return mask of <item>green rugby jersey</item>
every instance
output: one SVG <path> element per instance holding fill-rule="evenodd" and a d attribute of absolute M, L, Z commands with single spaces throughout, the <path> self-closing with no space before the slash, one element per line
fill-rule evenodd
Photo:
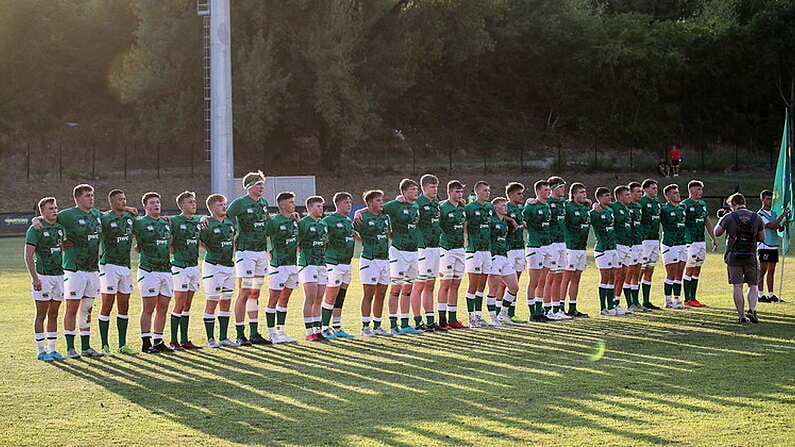
<path fill-rule="evenodd" d="M 170 225 L 173 238 L 172 243 L 173 248 L 172 265 L 181 268 L 189 267 L 198 265 L 199 247 L 199 238 L 201 229 L 200 216 L 194 216 L 189 219 L 181 215 L 170 217 Z"/>
<path fill-rule="evenodd" d="M 630 219 L 632 238 L 633 245 L 639 245 L 642 243 L 644 234 L 643 234 L 641 221 L 642 217 L 642 208 L 639 202 L 631 202 L 628 206 L 630 214 Z"/>
<path fill-rule="evenodd" d="M 490 251 L 491 241 L 491 236 L 490 232 L 491 226 L 491 219 L 494 213 L 490 202 L 481 204 L 476 201 L 467 204 L 464 208 L 467 225 L 467 241 L 466 252 L 486 251 Z"/>
<path fill-rule="evenodd" d="M 610 205 L 612 209 L 614 218 L 614 227 L 616 242 L 618 245 L 631 246 L 633 245 L 633 235 L 631 229 L 630 211 L 626 206 L 614 200 Z"/>
<path fill-rule="evenodd" d="M 25 240 L 26 244 L 35 247 L 34 256 L 36 272 L 41 275 L 47 275 L 52 276 L 63 275 L 62 243 L 64 238 L 65 232 L 64 227 L 58 223 L 49 224 L 45 219 L 41 220 L 42 229 L 38 230 L 32 226 L 27 229 Z"/>
<path fill-rule="evenodd" d="M 64 227 L 65 239 L 71 241 L 73 245 L 65 249 L 63 255 L 63 269 L 71 271 L 84 271 L 89 272 L 98 271 L 99 249 L 102 229 L 101 220 L 102 213 L 98 210 L 93 208 L 86 213 L 75 207 L 58 212 L 58 222 Z"/>
<path fill-rule="evenodd" d="M 550 230 L 551 216 L 550 206 L 546 203 L 537 202 L 535 203 L 526 203 L 523 211 L 524 220 L 527 226 L 528 237 L 527 240 L 527 247 L 531 247 L 535 248 L 551 244 Z"/>
<path fill-rule="evenodd" d="M 383 212 L 389 217 L 391 226 L 392 238 L 391 245 L 398 250 L 405 251 L 418 251 L 416 231 L 419 218 L 419 212 L 416 203 L 406 203 L 395 200 L 392 200 L 383 205 Z"/>
<path fill-rule="evenodd" d="M 390 223 L 389 218 L 385 213 L 373 214 L 368 211 L 361 214 L 361 223 L 355 225 L 355 229 L 361 238 L 362 244 L 361 258 L 371 260 L 377 259 L 384 260 L 388 260 L 389 236 L 389 231 Z"/>
<path fill-rule="evenodd" d="M 508 234 L 507 241 L 509 250 L 524 249 L 526 243 L 525 239 L 523 210 L 524 208 L 522 204 L 517 205 L 509 201 L 507 205 L 507 216 L 515 220 L 519 227 L 515 228 L 514 231 Z"/>
<path fill-rule="evenodd" d="M 464 248 L 464 224 L 466 220 L 466 216 L 464 206 L 452 204 L 448 199 L 440 203 L 440 226 L 442 233 L 440 239 L 440 246 L 446 250 L 450 250 Z"/>
<path fill-rule="evenodd" d="M 551 243 L 560 243 L 565 242 L 565 205 L 566 199 L 562 198 L 556 199 L 551 197 L 547 200 L 550 210 L 550 219 L 549 234 Z"/>
<path fill-rule="evenodd" d="M 641 217 L 641 229 L 643 240 L 651 240 L 658 241 L 659 239 L 660 222 L 661 204 L 658 197 L 650 198 L 644 195 L 641 199 L 640 202 L 642 212 Z"/>
<path fill-rule="evenodd" d="M 268 209 L 268 202 L 262 197 L 256 201 L 246 194 L 233 200 L 229 205 L 227 209 L 227 215 L 229 218 L 236 219 L 237 227 L 237 233 L 236 250 L 243 251 L 265 251 L 267 247 L 266 226 L 266 222 L 269 218 Z"/>
<path fill-rule="evenodd" d="M 614 229 L 614 217 L 612 209 L 609 206 L 602 211 L 598 211 L 593 208 L 590 212 L 590 217 L 596 240 L 594 250 L 600 252 L 616 249 L 616 235 Z"/>
<path fill-rule="evenodd" d="M 140 216 L 135 221 L 133 227 L 133 233 L 136 237 L 137 243 L 140 248 L 140 256 L 139 269 L 150 272 L 171 272 L 170 251 L 171 231 L 169 222 L 162 217 L 156 220 L 148 216 Z"/>
<path fill-rule="evenodd" d="M 440 223 L 440 203 L 438 198 L 430 199 L 422 193 L 415 202 L 417 206 L 419 214 L 418 227 L 418 248 L 435 248 L 439 246 L 441 232 Z"/>
<path fill-rule="evenodd" d="M 587 246 L 588 238 L 590 230 L 590 208 L 586 205 L 581 205 L 571 201 L 567 201 L 564 206 L 566 214 L 565 217 L 565 240 L 566 248 L 572 250 L 585 250 Z"/>
<path fill-rule="evenodd" d="M 300 266 L 306 266 L 310 265 L 317 266 L 325 266 L 324 258 L 327 242 L 327 228 L 323 220 L 316 220 L 310 216 L 306 216 L 298 222 L 298 242 L 300 249 L 298 264 Z"/>
<path fill-rule="evenodd" d="M 101 215 L 102 232 L 101 239 L 101 253 L 100 264 L 104 265 L 111 264 L 121 266 L 130 267 L 130 255 L 132 244 L 132 230 L 135 217 L 130 213 L 124 210 L 121 214 L 117 214 L 112 211 L 109 211 Z"/>
<path fill-rule="evenodd" d="M 204 244 L 205 250 L 205 256 L 204 261 L 210 264 L 232 267 L 234 266 L 233 252 L 234 250 L 234 239 L 236 232 L 235 224 L 231 219 L 227 218 L 221 221 L 209 216 L 207 220 L 207 226 L 200 231 L 200 241 Z"/>
<path fill-rule="evenodd" d="M 299 224 L 291 217 L 286 217 L 281 214 L 277 214 L 267 222 L 266 231 L 271 243 L 270 261 L 270 265 L 274 267 L 297 265 L 298 232 Z"/>
<path fill-rule="evenodd" d="M 686 216 L 685 206 L 681 203 L 676 206 L 667 203 L 661 207 L 660 220 L 663 232 L 662 245 L 671 246 L 683 245 L 687 243 L 687 237 L 685 225 L 685 214 Z"/>
<path fill-rule="evenodd" d="M 328 264 L 350 264 L 353 256 L 355 241 L 353 233 L 353 223 L 348 217 L 335 212 L 327 216 L 323 220 L 326 225 L 328 232 L 328 246 L 325 252 L 325 262 Z"/>
<path fill-rule="evenodd" d="M 507 256 L 508 248 L 507 238 L 509 233 L 510 225 L 507 221 L 494 214 L 491 218 L 490 225 L 490 234 L 491 240 L 490 249 L 492 256 Z"/>
<path fill-rule="evenodd" d="M 686 211 L 685 218 L 685 223 L 687 242 L 705 242 L 705 222 L 708 215 L 708 210 L 706 202 L 702 200 L 695 201 L 687 197 L 682 203 L 685 207 Z"/>

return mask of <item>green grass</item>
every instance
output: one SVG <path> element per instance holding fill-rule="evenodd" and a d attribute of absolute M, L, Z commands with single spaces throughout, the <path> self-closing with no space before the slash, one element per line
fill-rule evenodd
<path fill-rule="evenodd" d="M 390 339 L 372 339 L 245 349 L 208 350 L 159 356 L 113 357 L 96 361 L 80 360 L 49 365 L 36 361 L 31 331 L 32 307 L 28 291 L 28 278 L 20 268 L 21 239 L 0 239 L 0 283 L 5 291 L 0 323 L 4 342 L 0 347 L 4 369 L 0 383 L 0 411 L 5 416 L 0 445 L 230 445 L 237 444 L 286 445 L 419 445 L 510 446 L 542 444 L 585 445 L 795 445 L 795 383 L 792 366 L 795 361 L 795 305 L 760 304 L 761 325 L 737 326 L 720 256 L 710 255 L 702 277 L 700 298 L 712 307 L 699 310 L 661 311 L 623 318 L 598 318 L 506 329 L 473 330 Z M 592 265 L 584 276 L 580 308 L 594 315 L 596 272 Z M 349 329 L 357 329 L 359 286 L 353 285 L 343 313 Z M 300 310 L 302 295 L 298 289 L 291 300 L 288 333 L 301 335 Z M 191 334 L 195 342 L 205 342 L 200 317 L 204 299 L 200 293 L 193 305 Z M 606 345 L 605 355 L 597 362 L 590 358 L 602 340 Z M 135 294 L 130 314 L 137 315 L 141 307 Z M 654 288 L 656 302 L 660 302 L 661 284 L 658 279 Z M 138 325 L 131 319 L 130 336 L 135 341 Z M 785 291 L 795 286 L 792 274 L 788 274 Z M 115 323 L 111 324 L 111 340 L 115 343 Z"/>

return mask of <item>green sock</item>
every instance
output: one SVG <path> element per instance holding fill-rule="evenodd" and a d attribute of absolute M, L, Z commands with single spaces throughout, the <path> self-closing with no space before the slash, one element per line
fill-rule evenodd
<path fill-rule="evenodd" d="M 559 312 L 561 308 L 559 302 L 558 305 L 554 305 L 554 303 L 552 307 L 552 311 L 553 313 L 557 313 Z"/>
<path fill-rule="evenodd" d="M 82 350 L 86 350 L 90 348 L 90 344 L 89 339 L 90 341 L 90 336 L 88 335 L 82 335 L 80 336 L 81 342 L 81 348 Z"/>
<path fill-rule="evenodd" d="M 382 322 L 380 318 L 378 319 L 373 318 L 373 329 L 377 329 L 381 327 Z"/>
<path fill-rule="evenodd" d="M 321 307 L 321 326 L 324 327 L 328 327 L 332 317 L 333 312 L 333 308 L 327 309 L 323 307 L 322 309 Z"/>
<path fill-rule="evenodd" d="M 170 327 L 171 343 L 178 343 L 178 336 L 181 318 L 181 315 L 176 315 L 172 313 L 170 319 Z"/>
<path fill-rule="evenodd" d="M 483 303 L 483 296 L 481 295 L 476 294 L 475 297 L 475 309 L 473 309 L 477 312 L 481 312 L 482 311 Z"/>
<path fill-rule="evenodd" d="M 501 312 L 503 301 L 501 300 L 497 300 L 495 306 L 495 312 L 496 314 L 500 314 Z"/>
<path fill-rule="evenodd" d="M 669 297 L 673 295 L 673 284 L 665 283 L 664 284 L 664 295 L 665 297 Z"/>
<path fill-rule="evenodd" d="M 441 308 L 438 312 L 439 320 L 439 326 L 443 326 L 447 325 L 447 315 L 446 304 L 444 307 L 445 310 L 441 310 Z"/>
<path fill-rule="evenodd" d="M 457 308 L 456 306 L 452 307 L 453 311 L 450 306 L 448 306 L 447 314 L 448 318 L 448 322 L 453 323 L 458 321 L 457 318 Z"/>
<path fill-rule="evenodd" d="M 467 294 L 466 300 L 467 306 L 467 310 L 470 314 L 471 313 L 475 311 L 475 301 L 476 299 L 474 295 Z"/>
<path fill-rule="evenodd" d="M 277 308 L 276 315 L 276 324 L 277 326 L 282 327 L 285 325 L 286 321 L 287 310 L 279 310 L 279 308 Z"/>
<path fill-rule="evenodd" d="M 238 339 L 246 337 L 245 336 L 245 328 L 244 323 L 235 323 L 236 334 Z"/>
<path fill-rule="evenodd" d="M 223 316 L 219 315 L 218 317 L 219 327 L 219 340 L 224 340 L 228 339 L 228 329 L 230 318 L 227 314 Z"/>
<path fill-rule="evenodd" d="M 687 301 L 691 300 L 691 280 L 689 279 L 683 279 L 682 283 L 682 287 L 684 294 L 684 300 Z"/>
<path fill-rule="evenodd" d="M 605 297 L 608 310 L 609 309 L 614 309 L 615 307 L 615 300 L 614 289 L 610 288 L 612 289 L 606 289 L 605 292 Z"/>
<path fill-rule="evenodd" d="M 673 286 L 673 295 L 676 297 L 680 297 L 681 295 L 682 284 L 680 283 L 675 283 L 671 286 Z"/>
<path fill-rule="evenodd" d="M 691 297 L 692 299 L 696 299 L 698 284 L 698 277 L 691 277 L 691 283 L 690 287 L 691 293 Z"/>
<path fill-rule="evenodd" d="M 632 291 L 633 290 L 628 287 L 624 287 L 623 290 L 624 295 L 626 303 L 627 303 L 627 307 L 630 307 L 634 305 L 634 303 Z"/>
<path fill-rule="evenodd" d="M 305 320 L 305 329 L 306 329 L 308 334 L 312 333 L 310 332 L 309 332 L 314 326 L 314 322 L 312 321 L 306 321 L 306 318 Z"/>
<path fill-rule="evenodd" d="M 180 327 L 180 342 L 185 343 L 189 341 L 188 335 L 189 323 L 189 315 L 185 314 L 181 316 Z"/>
<path fill-rule="evenodd" d="M 486 301 L 487 309 L 488 312 L 495 312 L 496 310 L 496 296 L 488 296 Z M 492 303 L 494 304 L 489 304 Z"/>
<path fill-rule="evenodd" d="M 396 329 L 398 328 L 397 321 L 397 316 L 393 316 L 391 315 L 389 316 L 390 324 L 390 328 L 392 329 Z"/>
<path fill-rule="evenodd" d="M 641 285 L 643 297 L 643 301 L 644 305 L 649 304 L 651 304 L 650 299 L 651 288 L 651 284 L 649 283 L 642 283 Z"/>
<path fill-rule="evenodd" d="M 543 315 L 544 313 L 543 305 L 543 301 L 539 299 L 536 299 L 535 303 L 536 315 Z"/>
<path fill-rule="evenodd" d="M 256 335 L 258 334 L 258 320 L 256 319 L 250 319 L 249 322 L 249 332 L 250 336 L 248 337 L 252 338 Z"/>
<path fill-rule="evenodd" d="M 415 327 L 421 324 L 422 324 L 422 316 L 414 316 L 413 319 L 414 319 Z"/>
<path fill-rule="evenodd" d="M 430 312 L 426 313 L 426 321 L 428 325 L 433 325 L 435 322 L 435 316 L 434 312 Z"/>
<path fill-rule="evenodd" d="M 509 308 L 508 313 L 509 317 L 513 318 L 514 316 L 515 318 L 516 306 L 516 301 L 512 302 Z"/>
<path fill-rule="evenodd" d="M 120 314 L 117 318 L 118 341 L 119 347 L 125 346 L 127 344 L 127 340 L 126 340 L 128 324 L 129 320 L 126 315 L 122 317 Z"/>
<path fill-rule="evenodd" d="M 569 301 L 569 313 L 571 313 L 572 314 L 577 312 L 576 302 Z"/>
<path fill-rule="evenodd" d="M 208 340 L 214 339 L 214 326 L 215 318 L 211 315 L 203 317 L 203 320 L 207 337 Z"/>
<path fill-rule="evenodd" d="M 75 339 L 75 335 L 71 334 L 65 334 L 66 343 L 67 347 L 67 350 L 76 348 L 75 347 L 74 343 Z"/>
<path fill-rule="evenodd" d="M 405 328 L 409 327 L 409 318 L 407 317 L 401 317 L 400 322 L 401 320 L 401 328 Z"/>
<path fill-rule="evenodd" d="M 276 325 L 276 313 L 275 311 L 271 312 L 266 311 L 266 326 L 270 329 L 275 327 Z"/>
<path fill-rule="evenodd" d="M 99 324 L 99 329 L 101 340 L 101 347 L 109 346 L 109 341 L 108 337 L 110 320 L 105 320 L 99 319 L 98 326 Z"/>
<path fill-rule="evenodd" d="M 598 289 L 600 305 L 600 310 L 604 310 L 607 308 L 605 294 L 606 289 L 599 287 Z"/>
<path fill-rule="evenodd" d="M 536 308 L 534 300 L 532 301 L 528 300 L 528 307 L 530 316 L 532 317 L 537 315 L 536 312 Z"/>

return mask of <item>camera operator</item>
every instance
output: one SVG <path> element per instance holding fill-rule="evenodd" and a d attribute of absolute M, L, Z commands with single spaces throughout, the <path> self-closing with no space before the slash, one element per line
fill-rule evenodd
<path fill-rule="evenodd" d="M 756 244 L 764 240 L 764 226 L 761 218 L 756 214 L 746 209 L 745 197 L 739 192 L 730 196 L 727 201 L 733 211 L 724 214 L 715 228 L 715 235 L 719 236 L 726 233 L 727 237 L 724 259 L 727 265 L 729 283 L 733 286 L 733 297 L 739 317 L 738 323 L 743 324 L 750 322 L 758 323 L 757 315 L 755 310 L 758 298 L 758 261 L 756 255 Z M 748 311 L 744 312 L 743 284 L 749 284 L 748 299 Z"/>

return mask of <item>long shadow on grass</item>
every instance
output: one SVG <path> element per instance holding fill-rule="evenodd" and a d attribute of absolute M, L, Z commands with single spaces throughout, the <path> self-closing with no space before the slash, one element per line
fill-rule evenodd
<path fill-rule="evenodd" d="M 60 369 L 102 386 L 153 414 L 227 442 L 279 445 L 343 445 L 374 441 L 388 445 L 431 444 L 479 445 L 499 441 L 520 445 L 544 440 L 553 442 L 573 427 L 582 427 L 631 442 L 666 443 L 680 442 L 654 433 L 660 417 L 682 409 L 696 413 L 748 407 L 764 409 L 766 402 L 789 402 L 772 394 L 791 394 L 792 368 L 768 369 L 757 379 L 764 382 L 762 389 L 752 383 L 737 383 L 737 378 L 759 373 L 758 361 L 787 366 L 795 351 L 793 326 L 780 317 L 774 324 L 740 328 L 728 323 L 729 310 L 696 313 L 664 312 L 618 319 L 595 318 L 558 324 L 520 326 L 498 330 L 473 330 L 418 336 L 226 350 L 207 350 L 156 356 L 119 357 L 93 362 L 70 361 L 58 364 Z M 600 341 L 606 345 L 600 360 L 593 350 Z M 725 366 L 736 368 L 722 377 Z"/>

